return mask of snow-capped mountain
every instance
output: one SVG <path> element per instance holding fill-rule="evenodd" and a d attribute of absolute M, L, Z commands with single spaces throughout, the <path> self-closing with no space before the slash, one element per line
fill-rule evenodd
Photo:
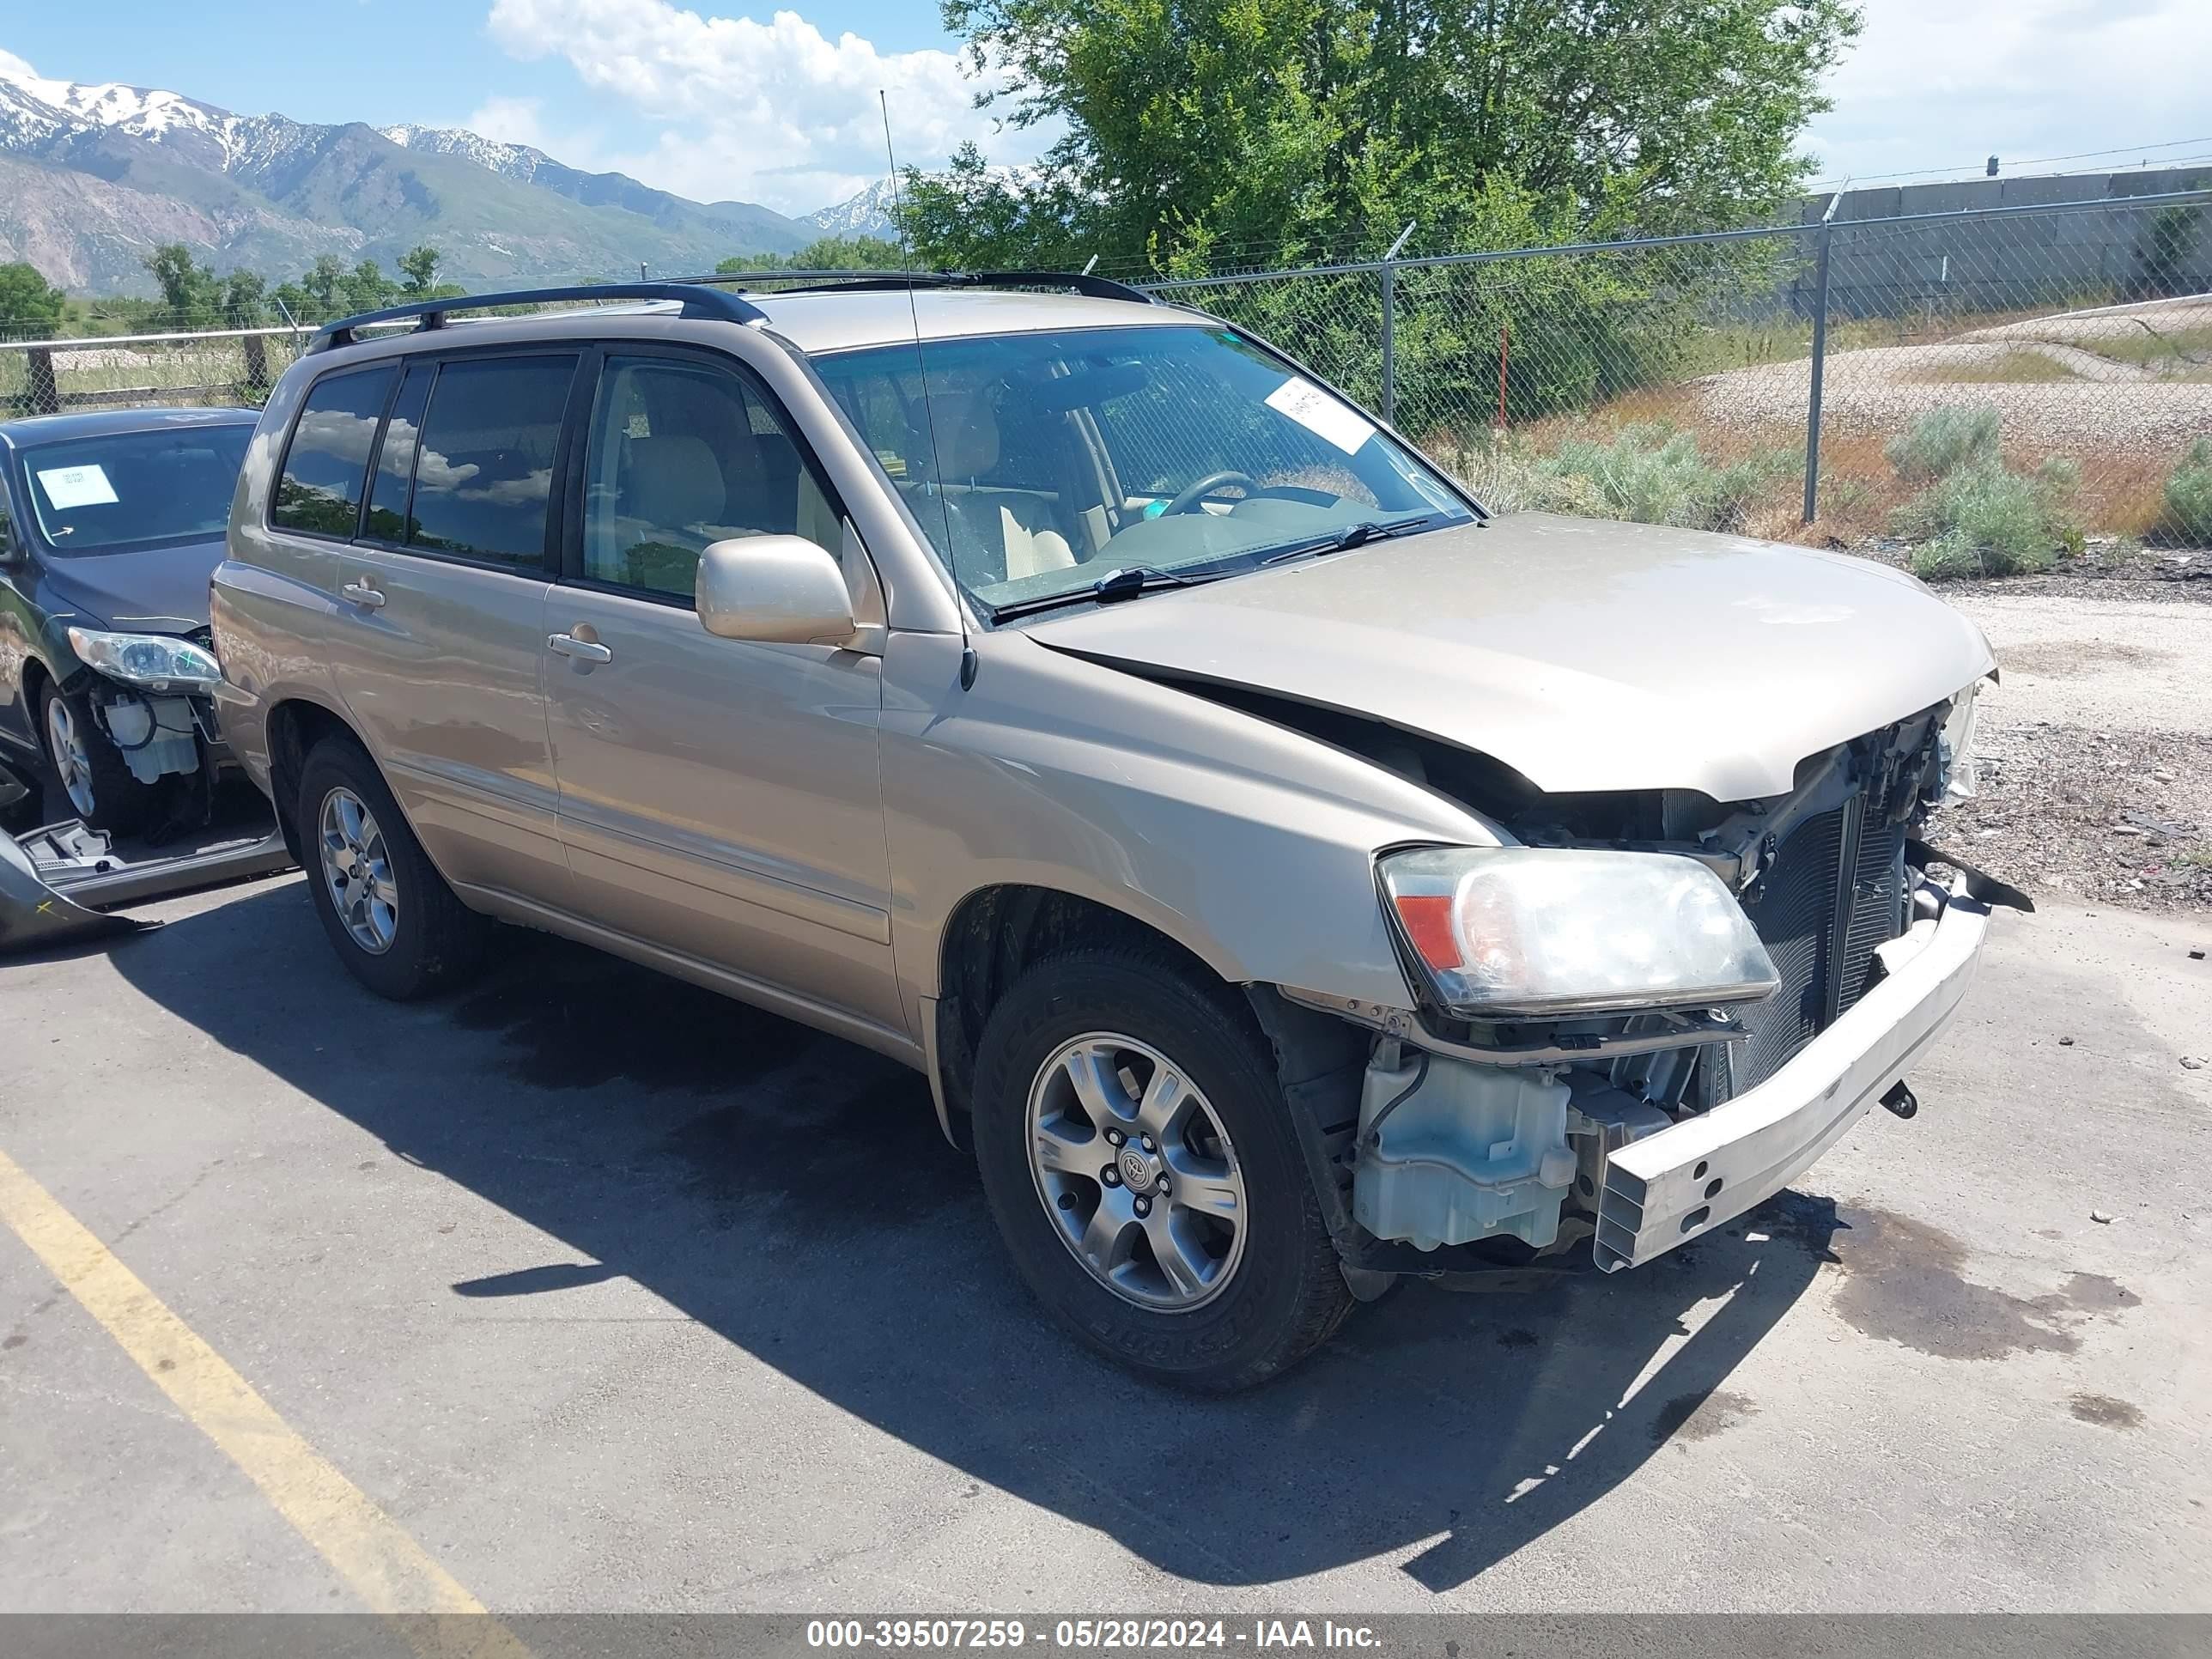
<path fill-rule="evenodd" d="M 896 193 L 890 179 L 876 181 L 844 201 L 800 216 L 798 222 L 825 236 L 869 236 L 895 238 L 898 233 L 895 216 Z"/>
<path fill-rule="evenodd" d="M 97 292 L 150 292 L 143 259 L 155 245 L 183 240 L 204 262 L 286 278 L 325 252 L 391 265 L 405 249 L 428 241 L 445 256 L 441 274 L 474 287 L 530 279 L 596 277 L 647 266 L 672 272 L 709 268 L 726 254 L 793 251 L 817 232 L 755 204 L 692 202 L 618 173 L 586 173 L 534 149 L 452 128 L 300 123 L 280 114 L 240 115 L 169 90 L 52 80 L 0 50 L 0 261 L 26 258 L 64 288 Z"/>
<path fill-rule="evenodd" d="M 382 136 L 399 146 L 430 153 L 458 155 L 501 176 L 527 184 L 542 166 L 559 165 L 534 147 L 489 139 L 466 130 L 404 124 L 378 128 Z"/>

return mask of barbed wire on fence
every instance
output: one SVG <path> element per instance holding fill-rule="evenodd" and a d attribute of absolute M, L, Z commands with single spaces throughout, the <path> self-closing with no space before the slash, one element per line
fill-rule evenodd
<path fill-rule="evenodd" d="M 1541 507 L 1848 543 L 1873 537 L 1911 540 L 1928 571 L 2032 566 L 2102 535 L 2212 544 L 2212 190 L 1771 227 L 1561 247 L 1380 258 L 1372 235 L 1347 236 L 1348 258 L 1326 265 L 1165 280 L 1127 271 L 1158 297 L 1198 307 L 1261 334 L 1385 417 L 1495 506 Z M 0 414 L 146 403 L 260 404 L 322 317 L 167 329 L 142 304 L 128 310 L 131 332 L 70 339 L 20 339 L 0 320 Z"/>

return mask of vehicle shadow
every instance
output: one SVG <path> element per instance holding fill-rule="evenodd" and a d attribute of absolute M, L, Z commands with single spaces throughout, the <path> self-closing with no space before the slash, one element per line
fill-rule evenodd
<path fill-rule="evenodd" d="M 1227 1401 L 1188 1398 L 1142 1385 L 1090 1357 L 1042 1323 L 1000 1255 L 970 1163 L 942 1143 L 920 1076 L 832 1039 L 557 940 L 511 933 L 490 979 L 444 1005 L 397 1008 L 358 989 L 331 956 L 296 881 L 286 881 L 180 921 L 113 953 L 115 971 L 160 1005 L 434 1171 L 561 1240 L 576 1255 L 453 1284 L 456 1297 L 525 1297 L 624 1274 L 740 1348 L 875 1426 L 972 1476 L 1106 1533 L 1163 1570 L 1206 1583 L 1263 1584 L 1424 1544 L 1405 1571 L 1435 1590 L 1460 1586 L 1598 1500 L 1677 1440 L 1724 1430 L 1732 1398 L 1721 1385 L 1812 1281 L 1838 1221 L 1829 1201 L 1794 1196 L 1633 1274 L 1579 1277 L 1538 1292 L 1456 1295 L 1413 1284 L 1364 1310 L 1313 1361 L 1268 1389 Z"/>

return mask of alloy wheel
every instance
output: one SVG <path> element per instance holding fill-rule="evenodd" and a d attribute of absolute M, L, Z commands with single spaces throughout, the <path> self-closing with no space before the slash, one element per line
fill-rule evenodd
<path fill-rule="evenodd" d="M 369 808 L 349 789 L 337 787 L 325 797 L 319 816 L 320 864 L 324 884 L 338 918 L 355 944 L 371 954 L 380 955 L 391 948 L 397 933 L 398 891 L 383 834 Z"/>
<path fill-rule="evenodd" d="M 1030 1167 L 1038 1195 L 1065 1246 L 1100 1283 L 1130 1303 L 1154 1311 L 1189 1312 L 1206 1304 L 1227 1286 L 1241 1260 L 1247 1224 L 1246 1191 L 1233 1146 L 1206 1097 L 1172 1060 L 1148 1045 L 1124 1035 L 1094 1031 L 1065 1042 L 1040 1068 L 1030 1088 L 1026 1120 Z"/>
<path fill-rule="evenodd" d="M 66 702 L 58 696 L 48 699 L 46 720 L 51 757 L 68 799 L 80 817 L 89 819 L 96 809 L 91 758 L 82 730 Z"/>

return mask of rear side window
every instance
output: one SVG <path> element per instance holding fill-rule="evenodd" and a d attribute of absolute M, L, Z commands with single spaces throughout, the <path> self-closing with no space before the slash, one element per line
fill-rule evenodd
<path fill-rule="evenodd" d="M 519 568 L 542 566 L 556 453 L 576 361 L 574 356 L 532 356 L 447 362 L 439 369 L 416 446 L 412 498 L 406 519 L 407 546 Z"/>
<path fill-rule="evenodd" d="M 362 498 L 364 477 L 377 428 L 397 372 L 389 364 L 327 377 L 311 388 L 292 434 L 270 516 L 272 526 L 285 529 L 350 538 L 356 532 Z"/>
<path fill-rule="evenodd" d="M 404 545 L 413 526 L 407 512 L 415 468 L 415 459 L 430 387 L 436 371 L 434 364 L 418 363 L 410 368 L 390 412 L 371 487 L 368 510 L 364 533 L 368 539 Z"/>

